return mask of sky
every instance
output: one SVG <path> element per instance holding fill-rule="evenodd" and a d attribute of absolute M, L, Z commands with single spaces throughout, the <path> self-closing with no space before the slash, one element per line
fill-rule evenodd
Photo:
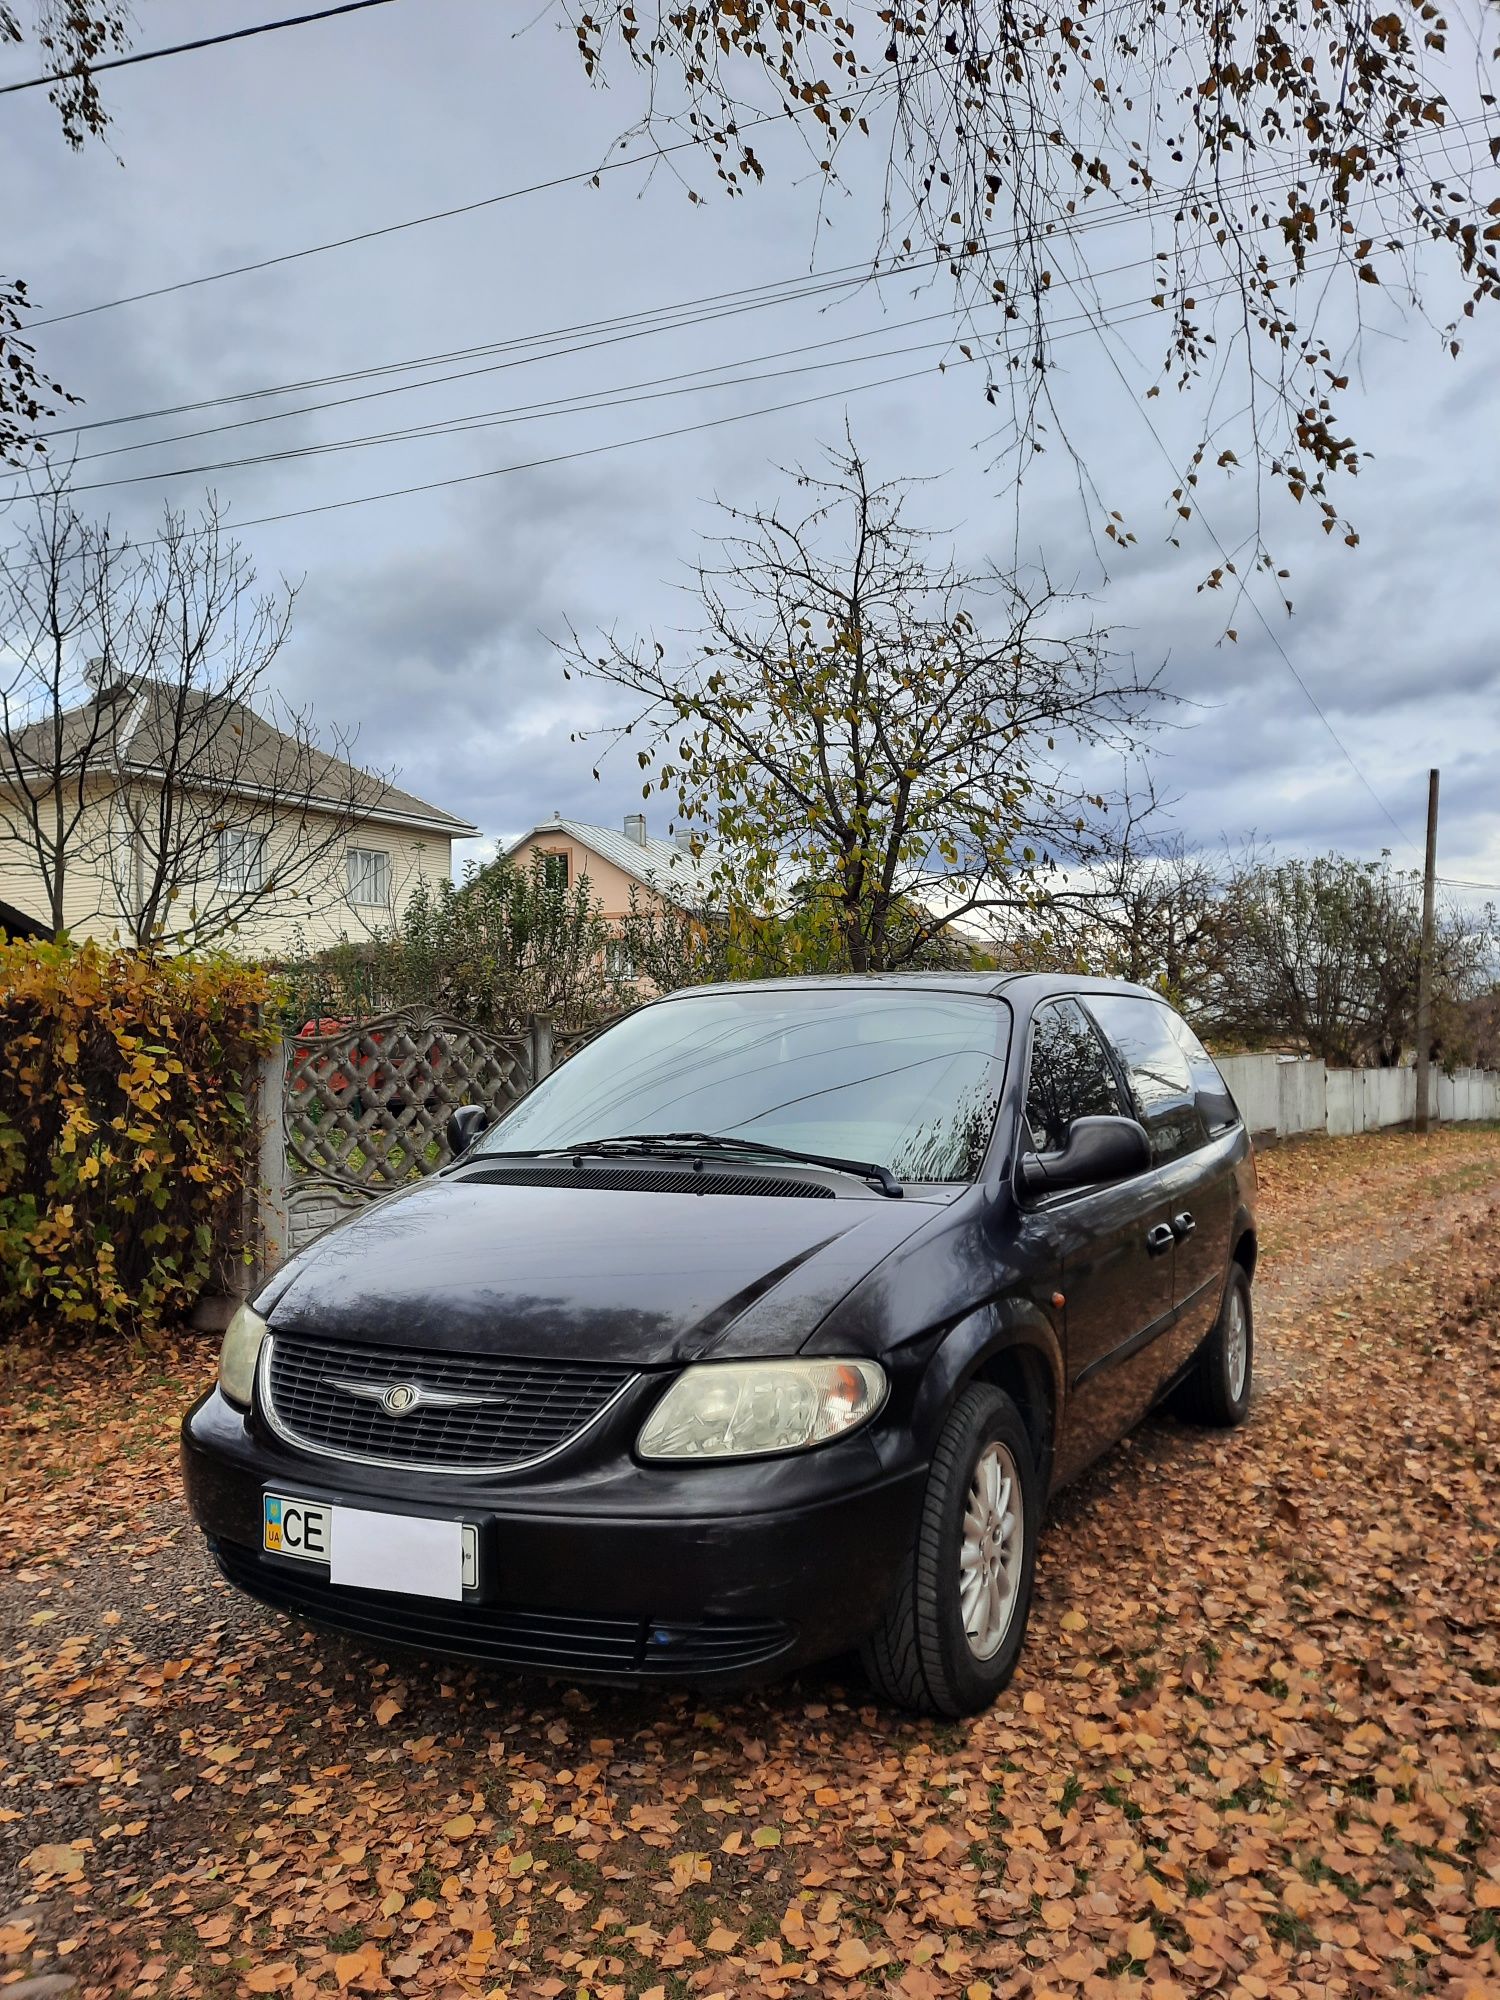
<path fill-rule="evenodd" d="M 193 510 L 211 485 L 262 579 L 297 582 L 296 625 L 276 670 L 284 693 L 356 740 L 359 759 L 482 828 L 479 855 L 554 812 L 615 825 L 641 802 L 633 758 L 608 760 L 600 783 L 576 732 L 609 716 L 602 696 L 563 680 L 556 644 L 569 632 L 671 633 L 692 624 L 686 569 L 714 522 L 713 501 L 788 505 L 794 468 L 849 428 L 877 475 L 927 478 L 916 507 L 966 564 L 1039 567 L 1179 698 L 1147 754 L 1169 825 L 1194 846 L 1256 839 L 1288 852 L 1339 850 L 1418 866 L 1429 764 L 1442 767 L 1441 875 L 1500 884 L 1500 307 L 1468 326 L 1456 361 L 1435 328 L 1373 299 L 1364 337 L 1349 353 L 1362 471 L 1336 495 L 1360 535 L 1354 550 L 1283 496 L 1267 497 L 1267 529 L 1296 609 L 1288 618 L 1270 578 L 1235 608 L 1197 586 L 1254 513 L 1251 480 L 1210 481 L 1187 525 L 1165 504 L 1169 461 L 1192 437 L 1191 411 L 1140 395 L 1154 373 L 1148 326 L 1059 343 L 1056 388 L 1101 494 L 1137 531 L 1133 550 L 1102 565 L 1066 452 L 1052 444 L 1013 503 L 975 371 L 935 365 L 952 328 L 943 287 L 867 286 L 639 333 L 618 324 L 541 354 L 515 342 L 853 264 L 869 248 L 872 205 L 862 185 L 825 198 L 792 139 L 771 135 L 768 186 L 729 202 L 702 166 L 676 159 L 493 203 L 477 212 L 38 329 L 39 360 L 84 400 L 75 421 L 105 420 L 476 347 L 492 350 L 436 370 L 464 378 L 408 391 L 411 372 L 78 434 L 75 480 L 117 525 L 147 535 L 164 502 Z M 632 79 L 591 90 L 555 13 L 461 0 L 404 0 L 351 16 L 125 70 L 102 80 L 113 124 L 105 142 L 71 154 L 41 90 L 0 98 L 6 266 L 27 279 L 39 320 L 589 169 L 611 158 L 641 110 Z M 260 464 L 216 462 L 459 417 L 484 427 Z M 182 0 L 138 0 L 135 47 L 155 47 L 204 32 L 205 11 Z M 517 413 L 515 407 L 628 388 L 643 400 L 613 409 Z M 402 393 L 249 426 L 245 418 L 398 385 Z M 1099 232 L 1095 272 L 1140 255 L 1128 230 Z M 216 30 L 300 10 L 220 0 Z M 35 48 L 0 50 L 0 83 L 36 72 Z M 1128 274 L 1099 280 L 1107 301 L 1125 304 L 1141 285 Z M 463 482 L 350 507 L 352 497 L 445 481 Z M 711 386 L 731 365 L 772 379 Z M 149 443 L 226 422 L 239 430 Z"/>

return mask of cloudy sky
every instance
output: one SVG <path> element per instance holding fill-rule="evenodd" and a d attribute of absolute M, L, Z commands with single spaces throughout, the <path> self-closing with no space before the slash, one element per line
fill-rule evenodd
<path fill-rule="evenodd" d="M 286 691 L 357 735 L 361 759 L 502 837 L 556 810 L 617 824 L 634 790 L 623 763 L 597 785 L 571 733 L 597 712 L 562 676 L 550 641 L 573 626 L 666 631 L 690 620 L 680 584 L 717 496 L 748 505 L 786 499 L 788 466 L 849 426 L 877 473 L 931 476 L 920 507 L 966 562 L 1041 563 L 1185 700 L 1152 751 L 1154 776 L 1190 842 L 1257 835 L 1288 849 L 1337 848 L 1417 863 L 1429 763 L 1443 768 L 1442 874 L 1500 883 L 1500 310 L 1472 325 L 1455 363 L 1432 325 L 1405 323 L 1379 299 L 1351 364 L 1365 470 L 1338 496 L 1362 537 L 1353 552 L 1285 500 L 1271 500 L 1268 529 L 1297 608 L 1289 619 L 1265 582 L 1224 641 L 1225 602 L 1194 587 L 1217 558 L 1209 529 L 1195 519 L 1172 547 L 1164 460 L 1191 436 L 1191 413 L 1138 397 L 1154 373 L 1149 327 L 1061 343 L 1057 388 L 1105 501 L 1128 512 L 1139 545 L 1107 573 L 1098 560 L 1064 452 L 1054 449 L 1029 477 L 1017 522 L 973 370 L 937 370 L 946 292 L 889 283 L 736 311 L 696 306 L 665 327 L 621 321 L 854 263 L 869 246 L 870 207 L 859 187 L 825 205 L 794 144 L 771 140 L 772 186 L 730 204 L 700 166 L 675 162 L 493 203 L 469 214 L 40 328 L 42 362 L 83 398 L 88 423 L 481 348 L 422 370 L 370 378 L 79 433 L 76 479 L 99 511 L 143 534 L 165 500 L 191 509 L 211 484 L 263 576 L 301 580 L 295 636 L 280 665 Z M 114 123 L 108 142 L 71 155 L 40 90 L 0 100 L 7 265 L 26 277 L 43 320 L 594 167 L 640 112 L 630 80 L 592 92 L 553 14 L 468 0 L 403 0 L 354 16 L 125 70 L 104 81 Z M 139 0 L 137 48 L 202 33 L 205 11 L 182 0 Z M 253 464 L 222 463 L 457 419 L 479 427 Z M 1247 481 L 1204 489 L 1211 532 L 1232 543 L 1254 503 Z M 216 29 L 297 10 L 220 0 Z M 1094 269 L 1126 264 L 1142 245 L 1104 231 Z M 1130 273 L 1100 281 L 1106 301 L 1123 309 L 1142 287 Z M 0 82 L 35 72 L 35 49 L 3 51 Z M 1295 683 L 1296 668 L 1371 788 L 1345 759 Z M 625 390 L 639 399 L 605 410 L 555 407 Z M 454 481 L 361 506 L 355 496 Z M 1437 275 L 1434 318 L 1452 308 Z"/>

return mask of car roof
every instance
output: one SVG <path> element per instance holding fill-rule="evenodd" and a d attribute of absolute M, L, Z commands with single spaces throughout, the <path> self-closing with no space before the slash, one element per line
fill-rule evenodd
<path fill-rule="evenodd" d="M 1128 994 L 1162 1002 L 1163 995 L 1133 982 L 1097 978 L 1063 972 L 970 972 L 955 971 L 895 972 L 861 975 L 808 974 L 751 981 L 723 982 L 687 987 L 662 996 L 655 1004 L 695 996 L 729 992 L 817 990 L 854 991 L 947 991 L 995 997 L 1003 993 L 1024 1005 L 1062 994 Z"/>

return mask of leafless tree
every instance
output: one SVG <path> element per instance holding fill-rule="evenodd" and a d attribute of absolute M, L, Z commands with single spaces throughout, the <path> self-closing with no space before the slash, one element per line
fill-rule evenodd
<path fill-rule="evenodd" d="M 26 524 L 0 558 L 0 868 L 34 886 L 55 928 L 87 918 L 111 923 L 137 948 L 192 948 L 227 939 L 253 914 L 271 908 L 291 914 L 342 892 L 346 843 L 386 788 L 384 779 L 353 766 L 348 737 L 320 744 L 310 714 L 275 697 L 269 675 L 289 633 L 295 591 L 261 592 L 248 557 L 225 532 L 212 499 L 195 522 L 169 508 L 156 538 L 136 544 L 82 518 L 59 474 L 35 481 Z"/>
<path fill-rule="evenodd" d="M 94 774 L 107 764 L 122 693 L 84 701 L 80 667 L 107 654 L 106 607 L 112 602 L 116 553 L 106 537 L 80 517 L 60 483 L 47 477 L 34 489 L 31 515 L 0 559 L 0 870 L 14 880 L 31 877 L 52 929 L 63 929 L 71 869 L 93 845 L 96 796 Z"/>
<path fill-rule="evenodd" d="M 1421 920 L 1421 877 L 1392 869 L 1388 859 L 1366 862 L 1333 854 L 1305 859 L 1261 860 L 1241 869 L 1230 883 L 1225 905 L 1230 973 L 1213 1008 L 1223 1032 L 1250 1045 L 1289 1044 L 1340 1065 L 1392 1066 L 1414 1045 Z M 1462 1059 L 1465 1005 L 1494 987 L 1496 913 L 1441 910 L 1435 936 L 1433 1054 L 1440 1060 Z"/>
<path fill-rule="evenodd" d="M 634 705 L 622 725 L 592 734 L 633 743 L 645 792 L 671 792 L 685 824 L 711 827 L 725 890 L 766 905 L 794 896 L 838 931 L 851 969 L 878 970 L 923 958 L 936 938 L 987 912 L 1048 902 L 1087 903 L 1102 893 L 1094 879 L 1130 845 L 1149 801 L 1102 789 L 1080 773 L 1099 751 L 1129 751 L 1164 699 L 1154 679 L 1111 651 L 1099 631 L 1065 632 L 1069 608 L 1044 579 L 968 572 L 928 557 L 929 536 L 904 518 L 910 483 L 874 483 L 852 442 L 830 453 L 825 471 L 797 475 L 812 502 L 804 517 L 726 507 L 730 531 L 693 575 L 704 621 L 677 655 L 660 642 L 630 645 L 610 636 L 591 650 L 573 634 L 564 669 L 624 691 Z"/>

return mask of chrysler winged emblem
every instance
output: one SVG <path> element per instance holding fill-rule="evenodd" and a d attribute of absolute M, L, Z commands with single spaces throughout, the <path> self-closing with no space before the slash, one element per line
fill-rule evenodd
<path fill-rule="evenodd" d="M 329 1378 L 330 1386 L 363 1400 L 378 1403 L 385 1414 L 394 1417 L 402 1417 L 424 1408 L 469 1408 L 495 1403 L 499 1398 L 484 1394 L 433 1389 L 416 1382 L 397 1382 L 385 1383 L 343 1378 Z"/>

